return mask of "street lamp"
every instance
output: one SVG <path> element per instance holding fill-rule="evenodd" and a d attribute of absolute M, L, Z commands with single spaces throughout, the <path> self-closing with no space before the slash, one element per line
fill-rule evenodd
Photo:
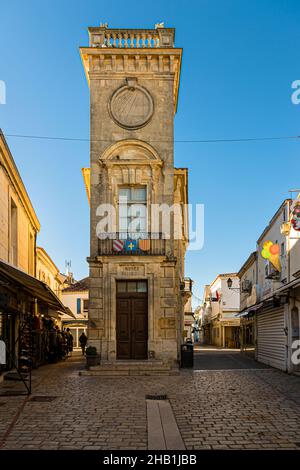
<path fill-rule="evenodd" d="M 227 282 L 228 289 L 233 290 L 238 290 L 239 292 L 240 288 L 238 287 L 232 287 L 233 282 L 231 278 L 229 278 L 228 277 Z"/>

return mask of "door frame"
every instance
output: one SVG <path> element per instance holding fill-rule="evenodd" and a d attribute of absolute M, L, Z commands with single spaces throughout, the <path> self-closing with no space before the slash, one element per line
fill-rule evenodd
<path fill-rule="evenodd" d="M 148 344 L 149 340 L 149 284 L 147 279 L 135 279 L 129 278 L 131 279 L 116 279 L 116 284 L 115 282 L 116 287 L 115 292 L 116 292 L 115 296 L 116 308 L 115 312 L 116 316 L 116 328 L 115 332 L 116 344 L 116 360 L 148 360 L 149 346 Z M 146 299 L 146 311 L 147 325 L 145 345 L 146 347 L 146 354 L 144 359 L 138 359 L 131 357 L 128 359 L 124 359 L 118 358 L 118 339 L 117 335 L 118 333 L 117 329 L 118 325 L 118 313 L 117 311 L 118 299 Z M 147 286 L 147 292 L 122 292 L 118 293 L 117 286 L 118 282 L 140 282 L 138 281 L 146 282 Z M 132 340 L 130 343 L 131 349 L 130 354 L 132 357 Z M 132 310 L 130 314 L 132 317 Z"/>
<path fill-rule="evenodd" d="M 128 262 L 115 260 L 114 272 L 111 274 L 111 268 L 106 264 L 103 265 L 103 291 L 107 296 L 107 302 L 103 302 L 103 318 L 102 322 L 104 331 L 107 330 L 107 335 L 100 340 L 100 350 L 104 346 L 106 352 L 103 356 L 104 360 L 112 361 L 116 361 L 116 298 L 116 289 L 117 281 L 134 280 L 146 280 L 148 283 L 148 357 L 157 350 L 157 346 L 155 332 L 155 319 L 157 315 L 156 311 L 160 303 L 160 280 L 159 276 L 155 276 L 154 272 L 147 272 L 147 263 L 143 264 L 132 262 L 131 266 L 136 266 L 140 271 L 139 275 L 132 276 L 126 272 L 126 275 L 120 272 L 124 265 L 128 266 Z M 149 264 L 150 258 L 147 262 Z"/>

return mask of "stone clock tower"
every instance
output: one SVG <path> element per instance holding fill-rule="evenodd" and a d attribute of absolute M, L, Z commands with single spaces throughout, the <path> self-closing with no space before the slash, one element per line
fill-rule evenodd
<path fill-rule="evenodd" d="M 187 242 L 187 221 L 182 210 L 182 238 L 175 241 L 173 235 L 167 238 L 160 228 L 153 233 L 151 215 L 152 204 L 165 204 L 172 206 L 175 202 L 182 206 L 187 202 L 187 169 L 174 169 L 174 116 L 177 106 L 182 49 L 174 47 L 175 30 L 158 23 L 154 29 L 109 29 L 107 25 L 89 28 L 90 45 L 79 49 L 90 90 L 90 114 L 91 138 L 89 188 L 90 198 L 90 255 L 88 259 L 90 268 L 89 315 L 89 344 L 94 345 L 101 354 L 101 366 L 93 369 L 93 373 L 107 373 L 121 369 L 123 373 L 163 372 L 174 371 L 178 365 L 183 323 L 183 308 L 188 294 L 184 288 L 184 258 Z M 115 210 L 115 222 L 110 225 L 107 238 L 98 232 L 103 204 L 110 204 Z M 131 225 L 134 211 L 139 217 L 139 223 Z M 134 210 L 137 203 L 140 210 Z"/>

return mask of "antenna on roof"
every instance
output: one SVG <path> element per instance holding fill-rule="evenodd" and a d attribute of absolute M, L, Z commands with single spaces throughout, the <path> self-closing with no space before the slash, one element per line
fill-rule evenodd
<path fill-rule="evenodd" d="M 71 272 L 71 260 L 65 260 L 66 275 L 68 276 Z"/>
<path fill-rule="evenodd" d="M 65 266 L 66 270 L 65 274 L 67 279 L 67 283 L 71 285 L 72 284 L 74 283 L 73 273 L 71 267 L 71 260 L 65 260 Z"/>
<path fill-rule="evenodd" d="M 288 191 L 290 194 L 290 198 L 293 199 L 293 193 L 296 193 L 300 194 L 300 189 L 291 189 Z"/>

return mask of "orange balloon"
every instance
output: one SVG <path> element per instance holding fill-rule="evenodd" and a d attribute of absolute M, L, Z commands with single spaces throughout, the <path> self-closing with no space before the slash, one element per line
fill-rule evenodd
<path fill-rule="evenodd" d="M 273 244 L 269 249 L 270 253 L 274 255 L 278 254 L 280 250 L 279 245 L 277 244 Z"/>

